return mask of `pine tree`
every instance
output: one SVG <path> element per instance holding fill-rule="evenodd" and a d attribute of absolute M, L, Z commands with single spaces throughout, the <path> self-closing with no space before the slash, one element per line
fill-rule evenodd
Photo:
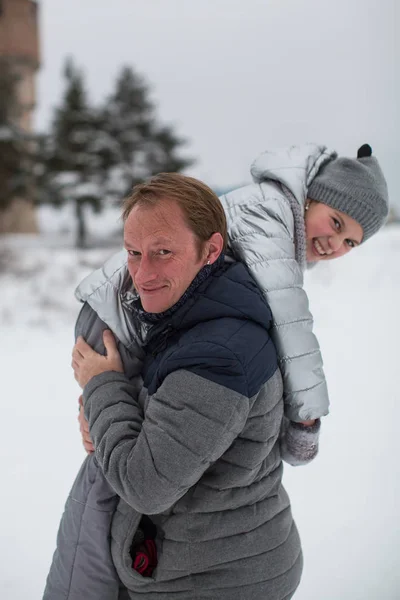
<path fill-rule="evenodd" d="M 185 141 L 174 134 L 172 128 L 167 126 L 160 126 L 157 121 L 154 106 L 150 99 L 150 90 L 144 78 L 140 76 L 130 67 L 123 67 L 117 79 L 114 93 L 109 98 L 103 111 L 103 123 L 109 139 L 115 140 L 109 176 L 109 191 L 119 198 L 129 193 L 133 186 L 154 174 L 167 171 L 179 171 L 192 164 L 192 160 L 180 157 L 178 152 Z"/>
<path fill-rule="evenodd" d="M 143 78 L 139 76 L 130 68 L 123 68 L 117 80 L 114 92 L 100 107 L 92 107 L 88 101 L 82 74 L 69 59 L 64 72 L 66 82 L 65 90 L 60 107 L 56 110 L 49 135 L 40 140 L 42 166 L 36 168 L 38 182 L 39 202 L 50 202 L 59 206 L 69 202 L 74 203 L 77 222 L 77 246 L 84 247 L 88 238 L 85 217 L 85 207 L 89 206 L 96 211 L 100 211 L 106 202 L 115 198 L 119 200 L 131 191 L 133 185 L 156 173 L 168 171 L 179 171 L 191 164 L 191 160 L 180 157 L 178 152 L 184 143 L 169 126 L 161 126 L 157 121 L 148 86 Z"/>
<path fill-rule="evenodd" d="M 0 60 L 0 209 L 7 208 L 14 198 L 25 195 L 32 185 L 32 152 L 28 137 L 17 124 L 21 115 L 21 107 L 18 101 L 16 89 L 18 78 L 6 60 Z"/>
<path fill-rule="evenodd" d="M 50 202 L 57 205 L 73 202 L 77 221 L 76 243 L 78 247 L 85 247 L 87 243 L 87 229 L 85 217 L 85 207 L 89 206 L 96 212 L 100 211 L 102 206 L 102 185 L 106 176 L 108 156 L 102 150 L 102 132 L 99 128 L 99 116 L 88 102 L 82 73 L 75 67 L 72 61 L 67 60 L 64 72 L 66 83 L 65 91 L 60 107 L 56 110 L 50 133 L 42 142 L 42 152 L 44 167 L 41 179 L 41 202 Z"/>
<path fill-rule="evenodd" d="M 146 154 L 146 164 L 148 176 L 162 172 L 179 172 L 194 163 L 191 159 L 186 159 L 181 157 L 177 154 L 177 150 L 187 142 L 184 139 L 179 137 L 175 134 L 170 126 L 162 126 L 158 127 L 155 125 L 147 143 Z"/>

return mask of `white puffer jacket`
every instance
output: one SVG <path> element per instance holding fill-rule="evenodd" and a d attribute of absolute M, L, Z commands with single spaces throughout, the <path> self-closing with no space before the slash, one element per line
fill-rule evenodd
<path fill-rule="evenodd" d="M 273 337 L 278 353 L 285 388 L 285 414 L 288 419 L 298 422 L 321 417 L 328 413 L 329 400 L 318 341 L 312 331 L 313 322 L 306 293 L 303 288 L 303 272 L 306 267 L 306 247 L 304 209 L 308 188 L 320 168 L 327 162 L 337 157 L 336 153 L 321 145 L 307 144 L 300 147 L 294 146 L 273 152 L 264 152 L 252 165 L 251 172 L 255 183 L 235 190 L 221 197 L 227 215 L 230 249 L 235 258 L 245 263 L 265 295 L 271 309 L 274 321 Z"/>
<path fill-rule="evenodd" d="M 318 341 L 312 331 L 313 322 L 306 293 L 303 288 L 303 272 L 306 267 L 306 246 L 304 216 L 304 208 L 308 187 L 322 166 L 336 157 L 336 153 L 316 144 L 305 144 L 262 154 L 252 165 L 251 172 L 255 183 L 235 190 L 221 197 L 227 215 L 230 250 L 236 259 L 244 262 L 263 291 L 271 308 L 274 321 L 272 336 L 277 349 L 284 381 L 285 399 L 285 416 L 292 421 L 299 422 L 317 418 L 328 414 L 329 400 Z M 126 318 L 125 308 L 136 295 L 133 289 L 126 263 L 126 250 L 108 260 L 104 266 L 81 283 L 76 294 L 80 301 L 87 301 L 98 313 L 101 319 L 108 324 L 123 344 L 129 347 L 133 344 L 141 345 L 141 340 L 147 332 L 135 330 Z M 109 298 L 100 298 L 102 290 L 100 280 L 118 277 L 119 294 Z"/>

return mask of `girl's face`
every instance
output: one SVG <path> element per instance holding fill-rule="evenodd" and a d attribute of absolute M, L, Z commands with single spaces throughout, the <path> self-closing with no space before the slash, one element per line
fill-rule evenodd
<path fill-rule="evenodd" d="M 363 234 L 363 229 L 359 223 L 344 213 L 319 202 L 311 200 L 307 201 L 309 208 L 305 212 L 305 220 L 307 244 L 307 262 L 314 262 L 322 260 L 328 260 L 341 257 L 362 242 Z"/>

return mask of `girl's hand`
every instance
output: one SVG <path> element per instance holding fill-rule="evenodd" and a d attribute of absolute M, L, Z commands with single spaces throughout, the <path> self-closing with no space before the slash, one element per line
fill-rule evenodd
<path fill-rule="evenodd" d="M 123 373 L 123 367 L 120 355 L 117 348 L 114 336 L 110 330 L 105 330 L 103 334 L 103 340 L 106 351 L 106 356 L 97 353 L 89 346 L 81 336 L 77 340 L 72 352 L 72 361 L 71 365 L 74 371 L 74 375 L 80 386 L 84 388 L 91 378 L 106 371 L 115 371 Z"/>

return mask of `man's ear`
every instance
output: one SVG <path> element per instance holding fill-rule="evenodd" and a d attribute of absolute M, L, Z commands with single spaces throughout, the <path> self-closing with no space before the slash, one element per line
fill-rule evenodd
<path fill-rule="evenodd" d="M 209 239 L 206 243 L 207 252 L 205 258 L 206 264 L 213 264 L 219 257 L 223 250 L 224 245 L 224 241 L 222 236 L 219 232 L 215 232 Z"/>

